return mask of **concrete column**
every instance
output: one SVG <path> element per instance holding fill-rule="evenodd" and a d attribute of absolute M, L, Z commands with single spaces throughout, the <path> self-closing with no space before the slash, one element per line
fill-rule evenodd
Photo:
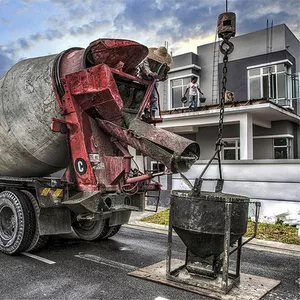
<path fill-rule="evenodd" d="M 252 115 L 248 113 L 241 116 L 240 121 L 240 159 L 243 160 L 252 160 L 253 158 L 253 124 Z"/>

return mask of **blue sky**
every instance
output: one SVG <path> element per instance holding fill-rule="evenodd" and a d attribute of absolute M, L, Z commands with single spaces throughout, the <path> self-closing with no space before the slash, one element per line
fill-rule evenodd
<path fill-rule="evenodd" d="M 225 11 L 225 0 L 109 0 L 20 0 L 0 0 L 0 26 L 1 30 L 0 49 L 0 76 L 13 64 L 21 59 L 57 53 L 71 47 L 86 47 L 91 41 L 103 37 L 132 39 L 150 47 L 163 45 L 166 40 L 173 55 L 191 51 L 196 52 L 196 46 L 214 41 L 216 25 L 218 15 Z M 300 0 L 228 0 L 229 11 L 235 12 L 237 16 L 237 35 L 266 28 L 266 19 L 273 20 L 274 25 L 285 23 L 299 39 L 300 35 Z"/>

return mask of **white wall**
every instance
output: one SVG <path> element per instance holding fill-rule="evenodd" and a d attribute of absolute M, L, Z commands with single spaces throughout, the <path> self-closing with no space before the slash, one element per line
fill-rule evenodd
<path fill-rule="evenodd" d="M 252 200 L 257 200 L 262 201 L 262 205 L 260 219 L 275 221 L 278 214 L 286 213 L 288 218 L 299 218 L 299 224 L 300 222 L 300 160 L 257 160 L 247 161 L 224 162 L 222 168 L 224 181 L 224 187 L 223 192 L 228 193 L 247 196 Z M 201 161 L 196 164 L 185 174 L 191 182 L 198 176 L 206 164 L 206 161 Z M 172 179 L 172 189 L 188 189 L 182 181 L 179 175 L 175 174 Z M 204 178 L 216 178 L 218 175 L 218 169 L 215 163 L 208 168 Z M 215 186 L 215 182 L 210 182 L 204 181 L 203 186 L 203 190 L 213 191 Z"/>

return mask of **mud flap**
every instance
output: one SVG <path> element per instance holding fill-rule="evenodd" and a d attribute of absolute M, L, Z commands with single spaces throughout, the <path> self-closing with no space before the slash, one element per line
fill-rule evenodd
<path fill-rule="evenodd" d="M 39 221 L 39 225 L 40 235 L 48 235 L 67 234 L 72 232 L 71 225 L 71 221 L 70 210 L 67 208 L 60 207 L 58 208 L 49 208 L 41 209 L 40 212 Z"/>
<path fill-rule="evenodd" d="M 110 228 L 112 226 L 122 225 L 128 223 L 130 218 L 131 213 L 132 212 L 127 210 L 125 211 L 120 211 L 112 212 L 112 215 L 110 219 L 109 220 L 109 224 Z"/>

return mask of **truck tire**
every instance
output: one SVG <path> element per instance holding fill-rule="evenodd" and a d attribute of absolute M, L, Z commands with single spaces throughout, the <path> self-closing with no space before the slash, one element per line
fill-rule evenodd
<path fill-rule="evenodd" d="M 99 240 L 103 238 L 107 233 L 108 232 L 108 228 L 106 220 L 102 220 L 92 221 L 84 220 L 82 221 L 77 221 L 72 225 L 74 230 L 78 237 L 84 240 L 90 241 Z"/>
<path fill-rule="evenodd" d="M 107 233 L 103 238 L 104 239 L 110 238 L 111 237 L 118 233 L 122 225 L 115 225 L 117 226 L 113 226 L 109 227 L 109 229 Z"/>
<path fill-rule="evenodd" d="M 36 218 L 36 222 L 35 233 L 32 241 L 30 245 L 26 251 L 29 252 L 34 252 L 39 250 L 46 246 L 48 242 L 49 237 L 47 236 L 41 236 L 39 230 L 39 221 L 38 223 L 40 212 L 40 208 L 37 200 L 31 192 L 24 190 L 22 190 L 22 194 L 23 193 L 28 197 L 31 202 L 35 212 Z"/>
<path fill-rule="evenodd" d="M 26 195 L 16 190 L 11 190 L 9 191 L 4 191 L 0 193 L 0 251 L 4 253 L 12 255 L 14 254 L 18 254 L 23 251 L 26 251 L 31 244 L 35 234 L 36 224 L 36 218 L 34 208 Z"/>

